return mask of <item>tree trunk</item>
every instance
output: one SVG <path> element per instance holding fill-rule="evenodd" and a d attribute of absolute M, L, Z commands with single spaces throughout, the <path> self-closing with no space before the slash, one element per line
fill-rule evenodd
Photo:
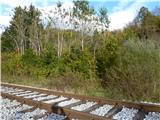
<path fill-rule="evenodd" d="M 64 40 L 63 35 L 63 30 L 61 36 L 60 49 L 60 57 L 62 55 L 63 49 L 63 38 Z"/>
<path fill-rule="evenodd" d="M 83 31 L 82 29 L 82 33 L 81 36 L 82 34 L 81 45 L 81 49 L 83 52 L 84 48 L 84 38 Z"/>
<path fill-rule="evenodd" d="M 71 32 L 69 42 L 69 56 L 70 54 L 71 48 L 71 44 L 72 34 L 72 30 Z"/>
<path fill-rule="evenodd" d="M 20 52 L 20 48 L 17 41 L 14 39 L 13 39 L 16 45 L 16 49 L 19 54 Z"/>
<path fill-rule="evenodd" d="M 59 59 L 60 56 L 60 41 L 59 36 L 60 38 L 59 34 L 59 30 L 58 33 L 58 41 L 57 45 L 58 43 L 57 50 L 57 55 Z"/>

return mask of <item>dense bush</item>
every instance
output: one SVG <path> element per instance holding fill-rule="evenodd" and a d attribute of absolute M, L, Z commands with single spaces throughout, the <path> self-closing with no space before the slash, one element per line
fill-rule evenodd
<path fill-rule="evenodd" d="M 86 50 L 82 51 L 78 49 L 72 49 L 72 50 L 69 55 L 68 53 L 67 53 L 62 56 L 60 57 L 62 58 L 57 58 L 56 53 L 55 55 L 56 52 L 52 49 L 45 50 L 40 56 L 36 55 L 33 50 L 29 49 L 22 55 L 22 56 L 18 54 L 14 53 L 8 54 L 3 54 L 3 65 L 2 67 L 5 72 L 6 70 L 8 74 L 12 74 L 12 76 L 14 71 L 16 76 L 17 73 L 20 73 L 17 75 L 22 75 L 39 78 L 42 77 L 42 78 L 46 78 L 50 77 L 51 78 L 56 77 L 60 75 L 62 75 L 62 76 L 69 72 L 82 74 L 83 78 L 85 79 L 89 79 L 93 77 L 94 75 L 94 65 L 92 57 L 89 51 Z"/>
<path fill-rule="evenodd" d="M 114 41 L 109 41 L 111 42 L 107 42 L 102 48 L 98 50 L 96 58 L 97 73 L 102 79 L 105 75 L 107 67 L 108 68 L 109 68 L 114 64 L 116 56 L 116 52 L 118 49 L 118 43 Z"/>
<path fill-rule="evenodd" d="M 2 73 L 5 73 L 1 75 L 7 74 L 5 75 L 18 75 L 22 73 L 22 67 L 21 56 L 18 54 L 14 52 L 12 53 L 3 53 L 2 56 L 2 64 L 1 68 L 2 66 L 1 70 L 2 68 Z"/>
<path fill-rule="evenodd" d="M 138 41 L 136 42 L 130 41 L 126 41 L 119 49 L 116 54 L 117 54 L 117 56 L 115 60 L 115 64 L 111 67 L 106 69 L 106 79 L 105 81 L 106 89 L 111 88 L 114 92 L 117 91 L 117 94 L 120 94 L 120 96 L 124 96 L 127 98 L 136 100 L 145 99 L 160 100 L 160 51 L 160 47 L 159 45 L 152 42 L 147 41 L 143 42 Z"/>
<path fill-rule="evenodd" d="M 87 50 L 81 51 L 78 49 L 72 49 L 71 53 L 69 54 L 64 54 L 62 57 L 61 64 L 63 64 L 63 70 L 65 67 L 67 71 L 69 69 L 73 72 L 77 72 L 82 73 L 84 77 L 88 78 L 88 79 L 92 77 L 94 70 L 94 64 L 93 59 L 89 51 Z"/>
<path fill-rule="evenodd" d="M 120 42 L 123 44 L 119 44 L 116 42 L 107 42 L 105 46 L 98 50 L 96 57 L 96 70 L 95 72 L 95 64 L 93 58 L 88 50 L 82 51 L 78 49 L 72 49 L 70 53 L 66 53 L 61 56 L 61 58 L 57 58 L 55 52 L 50 50 L 46 50 L 41 56 L 37 56 L 32 50 L 27 50 L 24 55 L 20 55 L 16 53 L 2 53 L 2 75 L 6 75 L 23 76 L 34 78 L 37 80 L 46 79 L 46 84 L 51 88 L 55 88 L 59 90 L 72 90 L 76 92 L 80 91 L 89 94 L 94 95 L 99 89 L 103 91 L 101 88 L 101 85 L 106 92 L 103 92 L 105 96 L 112 98 L 140 100 L 159 100 L 160 96 L 160 44 L 149 41 L 133 41 L 128 41 Z M 97 73 L 98 77 L 95 75 L 96 71 Z"/>

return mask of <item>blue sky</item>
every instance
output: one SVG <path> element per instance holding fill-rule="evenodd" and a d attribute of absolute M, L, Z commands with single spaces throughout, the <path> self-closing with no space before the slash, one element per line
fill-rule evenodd
<path fill-rule="evenodd" d="M 109 29 L 111 30 L 120 29 L 133 20 L 137 13 L 140 8 L 140 7 L 144 6 L 148 8 L 149 10 L 153 11 L 156 6 L 160 6 L 160 1 L 158 0 L 89 0 L 91 6 L 95 8 L 97 10 L 101 7 L 106 7 L 108 10 L 108 15 L 111 22 L 110 25 Z M 29 6 L 31 3 L 37 7 L 37 8 L 42 9 L 45 11 L 48 11 L 54 8 L 55 7 L 58 0 L 0 0 L 0 25 L 3 25 L 8 26 L 11 19 L 12 14 L 13 16 L 13 11 L 14 7 L 19 6 L 19 5 L 23 7 L 24 6 Z M 68 8 L 73 6 L 72 0 L 59 0 L 63 2 L 63 6 L 64 8 Z M 0 33 L 2 30 L 1 28 L 1 30 Z"/>

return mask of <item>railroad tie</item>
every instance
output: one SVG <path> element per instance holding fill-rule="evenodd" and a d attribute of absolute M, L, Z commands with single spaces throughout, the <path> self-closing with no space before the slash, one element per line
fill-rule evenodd
<path fill-rule="evenodd" d="M 70 100 L 70 98 L 68 98 L 57 102 L 51 103 L 52 105 L 57 106 L 58 106 L 58 104 L 65 101 Z"/>
<path fill-rule="evenodd" d="M 141 109 L 139 110 L 138 111 L 133 118 L 133 120 L 144 120 L 145 116 L 145 114 L 148 114 Z"/>
<path fill-rule="evenodd" d="M 47 100 L 47 98 L 43 100 L 40 100 L 43 102 L 48 101 L 54 99 L 56 99 L 60 96 L 57 96 L 53 98 L 48 98 Z"/>
<path fill-rule="evenodd" d="M 108 118 L 112 118 L 114 115 L 122 110 L 122 107 L 116 106 L 115 106 L 109 110 L 104 116 Z"/>
<path fill-rule="evenodd" d="M 84 110 L 83 111 L 83 112 L 90 113 L 91 111 L 96 109 L 101 106 L 100 104 L 96 104 Z"/>
<path fill-rule="evenodd" d="M 69 108 L 80 105 L 81 104 L 86 103 L 86 101 L 80 101 L 75 103 L 74 103 L 64 106 L 65 108 Z"/>
<path fill-rule="evenodd" d="M 148 104 L 131 102 L 116 100 L 110 100 L 98 98 L 83 96 L 74 95 L 70 94 L 66 94 L 58 92 L 36 88 L 24 86 L 17 85 L 16 90 L 20 89 L 24 89 L 24 92 L 20 91 L 16 91 L 15 94 L 10 93 L 6 93 L 6 91 L 11 91 L 9 88 L 1 92 L 2 97 L 6 97 L 10 99 L 15 99 L 19 102 L 24 102 L 22 103 L 27 104 L 34 107 L 29 109 L 20 111 L 21 112 L 29 112 L 35 110 L 35 108 L 45 109 L 49 112 L 53 112 L 62 115 L 66 116 L 69 119 L 75 118 L 79 119 L 88 120 L 101 120 L 112 119 L 114 115 L 115 115 L 121 111 L 123 106 L 124 107 L 128 109 L 126 110 L 135 109 L 139 111 L 134 114 L 133 120 L 142 120 L 148 112 L 160 112 L 160 105 L 158 104 Z M 78 106 L 86 103 L 90 101 L 95 103 L 95 102 L 98 104 L 92 104 L 92 106 L 90 105 L 81 111 L 78 111 L 70 108 Z M 43 114 L 36 115 L 32 118 L 36 120 L 45 116 L 47 116 L 46 114 L 42 113 Z M 46 95 L 41 97 L 37 96 L 36 98 L 36 94 L 29 94 L 28 92 L 38 92 L 38 96 L 39 95 L 43 93 L 48 95 Z M 12 87 L 16 85 L 5 84 L 1 84 L 5 86 Z M 70 99 L 76 99 L 81 101 L 75 101 L 75 103 L 70 102 L 73 101 Z M 104 106 L 105 105 L 112 105 L 109 108 Z M 92 114 L 91 111 L 95 112 L 98 114 Z M 24 95 L 20 96 L 17 96 L 19 93 Z M 105 109 L 106 112 L 101 111 L 102 110 L 100 109 Z M 66 102 L 67 103 L 69 104 L 67 106 Z M 102 112 L 100 114 L 99 111 L 100 111 Z M 63 104 L 62 106 L 61 108 L 61 104 Z M 25 95 L 27 92 L 28 94 Z M 25 96 L 28 96 L 28 98 L 26 97 Z M 53 96 L 56 95 L 55 97 Z M 29 98 L 31 97 L 32 99 Z"/>

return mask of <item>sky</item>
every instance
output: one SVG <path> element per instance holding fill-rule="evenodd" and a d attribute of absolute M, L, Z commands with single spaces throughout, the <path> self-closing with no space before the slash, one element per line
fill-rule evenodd
<path fill-rule="evenodd" d="M 112 30 L 121 29 L 134 19 L 137 14 L 137 13 L 142 6 L 148 7 L 147 8 L 151 11 L 153 11 L 155 7 L 160 6 L 160 0 L 88 0 L 90 4 L 90 6 L 94 7 L 97 11 L 100 7 L 106 7 L 108 11 L 108 16 L 110 21 L 109 30 Z M 25 7 L 23 6 L 28 6 L 32 3 L 35 7 L 40 9 L 41 11 L 42 9 L 46 12 L 51 10 L 55 7 L 58 0 L 0 0 L 0 26 L 9 26 L 9 21 L 11 20 L 13 13 L 14 8 L 20 5 L 20 6 Z M 59 0 L 62 1 L 63 5 L 64 8 L 68 8 L 73 6 L 72 0 Z M 1 29 L 0 27 L 0 34 L 3 30 L 2 27 Z"/>

